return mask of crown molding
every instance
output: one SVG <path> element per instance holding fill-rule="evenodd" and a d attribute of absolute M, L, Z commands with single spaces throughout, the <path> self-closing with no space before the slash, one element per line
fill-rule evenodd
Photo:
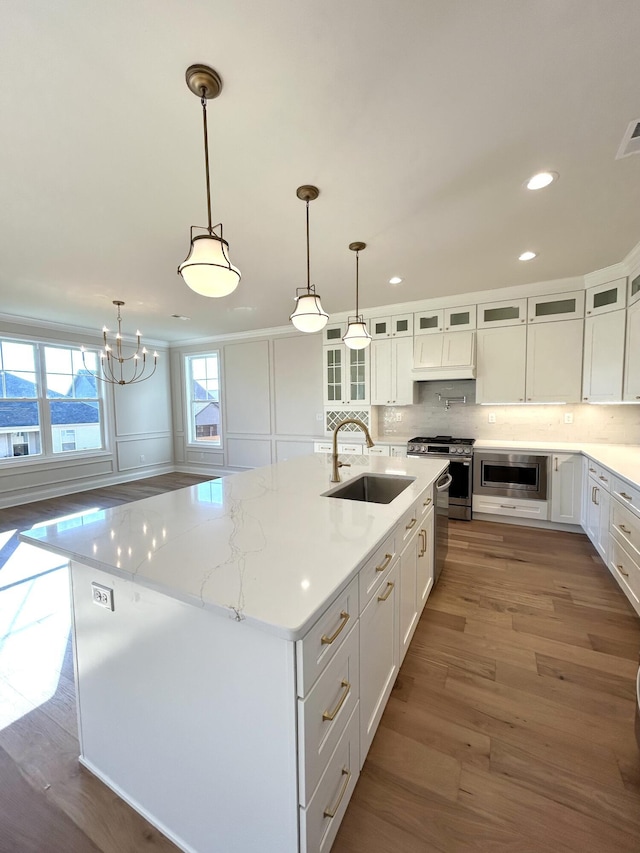
<path fill-rule="evenodd" d="M 265 328 L 230 333 L 226 333 L 200 338 L 193 338 L 172 342 L 168 345 L 170 350 L 186 349 L 195 346 L 202 346 L 203 344 L 222 343 L 251 339 L 291 336 L 298 336 L 307 334 L 300 331 L 291 325 L 277 327 Z"/>
<path fill-rule="evenodd" d="M 74 336 L 80 339 L 87 339 L 92 342 L 102 342 L 102 333 L 96 330 L 48 320 L 44 320 L 0 313 L 0 328 L 5 324 L 11 326 L 22 326 L 34 329 L 43 329 L 50 333 L 60 333 Z M 143 344 L 148 347 L 169 349 L 169 342 L 144 337 Z M 123 334 L 122 341 L 128 345 L 137 343 L 135 336 Z"/>

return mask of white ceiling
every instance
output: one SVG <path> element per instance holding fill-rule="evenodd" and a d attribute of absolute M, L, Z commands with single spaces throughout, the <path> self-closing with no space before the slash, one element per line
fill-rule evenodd
<path fill-rule="evenodd" d="M 1 0 L 0 11 L 0 313 L 99 328 L 113 319 L 112 299 L 124 299 L 124 329 L 169 342 L 287 324 L 296 288 L 306 284 L 304 203 L 294 193 L 301 183 L 316 183 L 322 194 L 310 207 L 312 278 L 329 313 L 354 310 L 354 257 L 347 244 L 360 239 L 369 245 L 359 260 L 362 308 L 583 274 L 619 261 L 640 239 L 640 156 L 614 159 L 629 121 L 640 117 L 637 59 L 640 40 L 639 0 L 194 0 Z M 242 281 L 233 296 L 211 300 L 192 294 L 175 271 L 188 252 L 189 227 L 206 223 L 200 104 L 184 83 L 185 68 L 196 61 L 213 65 L 224 79 L 224 91 L 209 107 L 214 222 L 222 221 Z M 561 179 L 545 191 L 528 192 L 522 182 L 542 168 L 559 171 Z M 516 259 L 525 248 L 540 252 L 528 265 Z M 396 273 L 405 280 L 393 288 L 387 280 Z"/>

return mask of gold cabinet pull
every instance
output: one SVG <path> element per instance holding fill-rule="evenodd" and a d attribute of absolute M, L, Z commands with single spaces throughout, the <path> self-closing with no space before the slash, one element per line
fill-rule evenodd
<path fill-rule="evenodd" d="M 342 679 L 341 686 L 344 690 L 335 708 L 331 711 L 327 711 L 323 712 L 322 719 L 324 721 L 331 721 L 335 718 L 345 701 L 350 691 L 351 687 L 350 683 L 346 679 Z"/>
<path fill-rule="evenodd" d="M 557 473 L 558 471 L 558 458 L 556 455 L 555 460 L 555 464 L 554 468 Z"/>
<path fill-rule="evenodd" d="M 608 478 L 602 475 L 599 475 L 599 478 L 601 481 L 608 482 Z"/>
<path fill-rule="evenodd" d="M 589 467 L 589 472 L 594 473 L 596 473 L 596 469 L 591 467 Z"/>
<path fill-rule="evenodd" d="M 599 506 L 599 500 L 597 499 L 599 491 L 600 491 L 598 487 L 594 487 L 595 496 L 594 503 Z"/>
<path fill-rule="evenodd" d="M 417 520 L 416 518 L 412 518 L 409 524 L 407 525 L 406 525 L 405 529 L 408 530 L 412 529 L 415 525 Z"/>
<path fill-rule="evenodd" d="M 389 597 L 394 587 L 394 582 L 387 582 L 387 588 L 386 593 L 381 596 L 378 596 L 377 599 L 380 603 L 386 601 Z"/>
<path fill-rule="evenodd" d="M 617 564 L 616 566 L 617 570 L 624 576 L 629 578 L 629 574 L 625 571 L 624 570 L 623 566 L 619 564 Z"/>
<path fill-rule="evenodd" d="M 419 534 L 422 540 L 422 549 L 418 555 L 419 558 L 423 557 L 426 552 L 426 547 L 427 538 L 426 531 L 424 528 L 420 530 Z"/>
<path fill-rule="evenodd" d="M 628 495 L 624 492 L 620 492 L 620 496 L 626 500 L 631 502 L 633 500 L 632 496 Z"/>
<path fill-rule="evenodd" d="M 500 508 L 506 508 L 513 509 L 517 509 L 517 506 L 515 505 L 508 505 L 500 504 Z"/>
<path fill-rule="evenodd" d="M 619 529 L 624 533 L 630 536 L 631 536 L 632 532 L 630 529 L 626 528 L 623 524 L 619 524 Z"/>
<path fill-rule="evenodd" d="M 350 618 L 350 614 L 345 611 L 341 611 L 340 618 L 343 620 L 336 630 L 331 636 L 323 635 L 321 638 L 321 644 L 329 644 L 333 643 L 338 636 L 342 631 Z"/>
<path fill-rule="evenodd" d="M 384 561 L 381 565 L 376 567 L 375 572 L 381 572 L 385 570 L 389 564 L 392 558 L 393 554 L 386 553 Z"/>
<path fill-rule="evenodd" d="M 336 804 L 331 808 L 324 809 L 324 817 L 333 818 L 337 812 L 348 787 L 351 777 L 351 772 L 348 768 L 344 767 L 342 769 L 342 774 L 346 777 L 341 788 Z"/>
<path fill-rule="evenodd" d="M 423 506 L 428 506 L 432 503 L 432 499 L 433 498 L 429 497 L 423 502 Z"/>

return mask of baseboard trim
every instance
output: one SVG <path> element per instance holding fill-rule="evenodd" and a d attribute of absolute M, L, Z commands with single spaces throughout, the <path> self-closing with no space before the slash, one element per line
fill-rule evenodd
<path fill-rule="evenodd" d="M 476 520 L 536 528 L 564 532 L 584 534 L 583 528 L 579 525 L 568 524 L 552 522 L 545 520 L 530 519 L 526 518 L 506 516 L 498 514 L 473 512 L 471 519 Z"/>

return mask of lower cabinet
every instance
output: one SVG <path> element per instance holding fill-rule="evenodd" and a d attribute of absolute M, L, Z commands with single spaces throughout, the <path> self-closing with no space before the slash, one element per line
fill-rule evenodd
<path fill-rule="evenodd" d="M 590 460 L 588 468 L 589 477 L 585 487 L 587 489 L 586 504 L 585 531 L 604 562 L 608 565 L 609 551 L 609 529 L 610 497 L 610 474 L 605 470 Z"/>
<path fill-rule="evenodd" d="M 548 502 L 544 501 L 481 495 L 474 494 L 472 498 L 472 510 L 475 515 L 479 513 L 548 521 Z"/>
<path fill-rule="evenodd" d="M 551 493 L 550 520 L 557 523 L 580 524 L 581 520 L 582 480 L 582 458 L 580 454 L 553 454 L 551 461 Z"/>
<path fill-rule="evenodd" d="M 403 661 L 416 628 L 423 609 L 434 582 L 434 538 L 433 509 L 431 508 L 415 532 L 405 545 L 399 559 L 399 583 L 400 587 L 399 606 L 399 641 L 400 663 Z"/>

